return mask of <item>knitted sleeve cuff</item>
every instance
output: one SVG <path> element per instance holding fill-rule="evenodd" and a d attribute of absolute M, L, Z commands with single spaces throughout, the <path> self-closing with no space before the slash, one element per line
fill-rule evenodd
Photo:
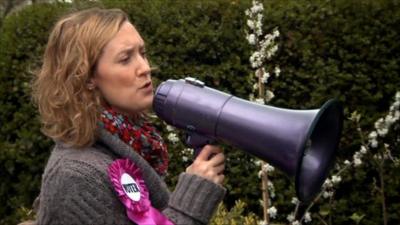
<path fill-rule="evenodd" d="M 218 205 L 222 200 L 225 194 L 226 190 L 221 186 L 213 182 L 198 176 L 190 174 L 185 173 L 181 173 L 175 191 L 171 194 L 169 204 L 170 207 L 194 219 L 199 221 L 204 224 L 207 224 L 214 212 Z"/>

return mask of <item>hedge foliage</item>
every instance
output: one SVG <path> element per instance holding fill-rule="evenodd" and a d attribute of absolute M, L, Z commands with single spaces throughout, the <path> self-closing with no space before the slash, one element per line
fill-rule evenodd
<path fill-rule="evenodd" d="M 176 79 L 189 75 L 203 80 L 207 85 L 243 98 L 247 98 L 255 81 L 248 59 L 252 51 L 245 38 L 246 20 L 244 11 L 251 6 L 251 1 L 229 0 L 174 1 L 170 0 L 104 0 L 100 3 L 89 3 L 81 0 L 72 4 L 38 4 L 30 6 L 7 17 L 3 22 L 0 38 L 0 173 L 1 177 L 0 192 L 0 224 L 14 224 L 23 218 L 39 191 L 41 176 L 52 142 L 40 133 L 37 112 L 30 99 L 30 82 L 34 70 L 38 68 L 49 31 L 59 16 L 74 9 L 98 5 L 121 8 L 127 12 L 145 40 L 152 64 L 160 69 L 154 75 L 155 83 L 172 78 Z M 400 4 L 397 0 L 311 1 L 268 0 L 264 2 L 265 12 L 264 30 L 271 31 L 277 26 L 281 34 L 278 53 L 270 65 L 279 65 L 282 71 L 280 78 L 273 78 L 269 87 L 276 95 L 271 104 L 280 107 L 300 109 L 319 108 L 328 98 L 336 98 L 343 102 L 346 118 L 355 110 L 362 114 L 361 125 L 367 135 L 376 120 L 385 115 L 396 91 L 400 86 L 400 44 L 398 40 L 400 23 Z M 366 161 L 363 165 L 344 174 L 340 185 L 331 204 L 327 200 L 316 205 L 311 211 L 319 213 L 320 218 L 331 220 L 333 224 L 345 224 L 354 223 L 354 215 L 363 217 L 359 224 L 373 225 L 382 223 L 381 200 L 373 183 L 379 179 L 375 163 Z M 260 181 L 257 176 L 259 168 L 254 164 L 254 158 L 228 146 L 224 146 L 227 155 L 226 186 L 229 191 L 224 203 L 231 208 L 239 198 L 248 205 L 248 209 L 260 216 L 262 212 L 259 202 L 261 198 Z M 385 168 L 386 195 L 389 224 L 398 224 L 400 220 L 400 168 L 392 163 L 386 163 Z M 286 216 L 295 207 L 289 202 L 294 195 L 294 181 L 279 172 L 274 172 L 271 178 L 275 186 L 277 196 L 271 200 L 278 209 L 278 221 L 286 222 Z M 338 154 L 338 162 L 351 158 L 354 152 L 359 150 L 361 141 L 353 122 L 345 120 L 343 135 Z M 189 155 L 181 151 L 185 146 L 181 143 L 170 143 L 171 160 L 170 175 L 167 181 L 172 186 L 176 181 L 176 177 L 189 163 L 181 158 Z M 396 124 L 384 142 L 394 146 L 394 156 L 399 157 L 399 124 Z M 161 121 L 155 121 L 166 137 L 168 133 Z M 317 220 L 314 216 L 313 223 L 319 224 Z"/>

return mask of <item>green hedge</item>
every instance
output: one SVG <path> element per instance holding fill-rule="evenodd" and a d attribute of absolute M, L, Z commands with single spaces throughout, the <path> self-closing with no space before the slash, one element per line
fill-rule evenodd
<path fill-rule="evenodd" d="M 271 64 L 280 65 L 282 72 L 280 77 L 270 80 L 276 97 L 270 103 L 276 106 L 300 109 L 317 108 L 329 98 L 337 98 L 343 102 L 347 118 L 354 109 L 363 115 L 361 125 L 365 131 L 372 130 L 374 121 L 385 114 L 400 83 L 400 49 L 398 40 L 400 23 L 400 4 L 397 0 L 309 1 L 268 0 L 264 2 L 265 12 L 264 30 L 270 31 L 277 26 L 281 30 L 280 49 Z M 148 0 L 121 1 L 103 0 L 104 7 L 118 7 L 126 11 L 145 39 L 152 64 L 160 68 L 154 75 L 156 82 L 171 78 L 181 78 L 187 75 L 196 76 L 208 85 L 244 98 L 250 94 L 254 80 L 248 60 L 251 50 L 245 38 L 246 19 L 243 11 L 251 5 L 251 1 L 227 0 L 176 1 L 168 0 Z M 52 143 L 40 133 L 37 113 L 30 100 L 30 82 L 33 70 L 38 68 L 50 28 L 59 16 L 75 7 L 80 8 L 89 7 L 85 1 L 79 1 L 75 5 L 61 4 L 41 4 L 28 7 L 4 19 L 0 40 L 0 170 L 1 177 L 0 192 L 0 224 L 14 224 L 26 215 L 25 209 L 30 208 L 33 200 L 39 192 L 41 175 Z M 326 203 L 316 205 L 311 211 L 324 213 L 328 208 L 334 224 L 347 224 L 354 223 L 350 218 L 352 214 L 365 215 L 360 224 L 380 224 L 382 215 L 379 199 L 372 185 L 377 176 L 376 169 L 373 164 L 365 163 L 361 167 L 344 174 L 342 183 L 336 194 L 332 209 Z M 251 162 L 255 159 L 235 149 L 225 146 L 227 157 L 226 185 L 228 192 L 225 202 L 228 207 L 233 206 L 236 200 L 241 199 L 246 202 L 250 210 L 261 216 L 262 211 L 258 202 L 261 197 L 259 180 L 257 176 L 258 168 Z M 397 224 L 400 220 L 399 167 L 388 163 L 385 175 L 389 217 L 389 224 Z M 293 181 L 278 171 L 272 175 L 277 195 L 273 200 L 278 209 L 278 221 L 286 221 L 286 215 L 295 208 L 289 201 L 294 194 Z M 337 160 L 351 159 L 354 152 L 359 150 L 360 140 L 353 122 L 346 120 Z M 172 186 L 176 181 L 176 175 L 188 165 L 181 160 L 183 144 L 170 144 L 171 160 L 170 175 L 167 181 Z M 384 141 L 398 147 L 395 156 L 399 156 L 399 138 L 397 129 Z M 157 125 L 168 135 L 161 122 L 157 121 Z M 314 218 L 313 223 L 318 225 L 318 220 Z"/>
<path fill-rule="evenodd" d="M 58 6 L 41 6 L 29 7 L 6 18 L 3 25 L 0 38 L 0 119 L 0 173 L 1 177 L 0 192 L 0 224 L 15 224 L 24 211 L 23 207 L 30 208 L 33 200 L 38 194 L 43 166 L 49 154 L 49 149 L 51 142 L 40 133 L 36 109 L 32 107 L 30 93 L 30 83 L 33 71 L 39 64 L 44 48 L 44 44 L 47 40 L 49 27 L 55 20 L 55 15 L 64 11 Z"/>

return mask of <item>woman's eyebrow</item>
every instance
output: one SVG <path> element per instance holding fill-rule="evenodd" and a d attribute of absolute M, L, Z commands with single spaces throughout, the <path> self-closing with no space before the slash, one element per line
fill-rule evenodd
<path fill-rule="evenodd" d="M 129 54 L 135 51 L 135 47 L 128 47 L 130 48 L 126 48 L 120 51 L 117 55 L 117 57 L 120 56 L 127 54 Z"/>
<path fill-rule="evenodd" d="M 136 49 L 143 50 L 145 49 L 145 45 L 143 44 L 139 44 L 141 45 L 138 45 L 126 48 L 120 51 L 117 55 L 118 56 L 120 56 L 124 54 L 129 54 L 135 51 Z"/>

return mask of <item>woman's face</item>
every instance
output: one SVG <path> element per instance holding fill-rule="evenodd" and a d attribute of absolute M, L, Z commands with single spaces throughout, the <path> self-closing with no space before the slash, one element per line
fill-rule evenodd
<path fill-rule="evenodd" d="M 151 107 L 153 99 L 153 88 L 151 80 L 151 70 L 147 59 L 145 53 L 144 41 L 131 23 L 125 21 L 119 31 L 113 39 L 105 46 L 97 64 L 96 72 L 92 81 L 99 90 L 106 101 L 118 112 L 129 115 L 134 115 Z"/>

